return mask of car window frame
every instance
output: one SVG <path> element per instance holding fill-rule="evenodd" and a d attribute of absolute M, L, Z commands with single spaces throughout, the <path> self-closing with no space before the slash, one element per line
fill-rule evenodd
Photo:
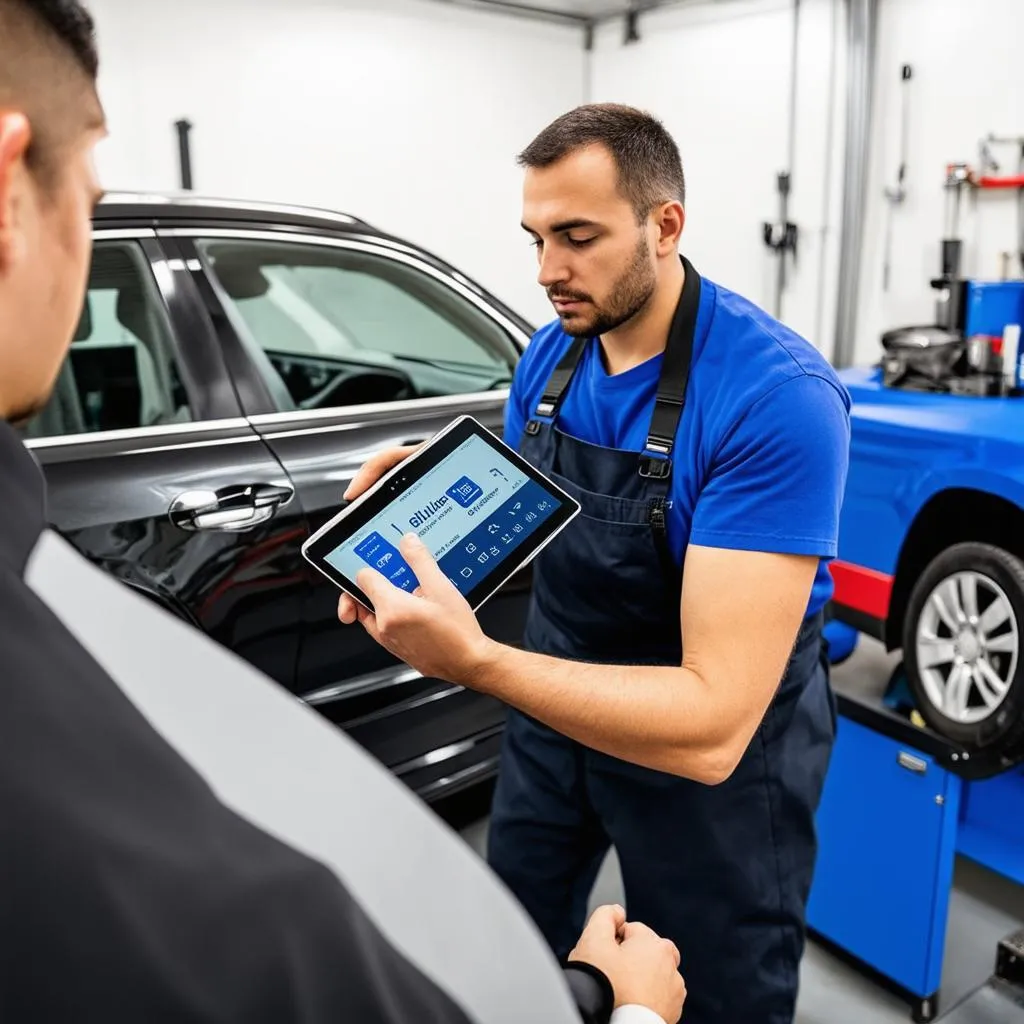
<path fill-rule="evenodd" d="M 509 388 L 355 405 L 344 405 L 312 410 L 283 410 L 275 400 L 265 380 L 248 351 L 248 343 L 234 328 L 234 309 L 230 314 L 225 306 L 231 302 L 195 244 L 200 240 L 236 240 L 313 246 L 359 252 L 400 263 L 426 275 L 473 307 L 503 332 L 520 359 L 531 337 L 520 324 L 490 303 L 462 280 L 459 272 L 442 270 L 414 248 L 371 235 L 338 235 L 254 226 L 245 228 L 217 225 L 158 227 L 158 233 L 178 242 L 211 315 L 218 323 L 218 333 L 224 355 L 237 386 L 244 413 L 250 420 L 284 425 L 312 420 L 375 414 L 401 416 L 403 411 L 411 413 L 430 408 L 455 408 L 508 400 Z"/>
<path fill-rule="evenodd" d="M 168 252 L 152 227 L 134 226 L 130 227 L 95 227 L 91 233 L 90 246 L 105 242 L 127 242 L 136 244 L 150 275 L 150 283 L 160 301 L 168 330 L 168 342 L 189 402 L 192 418 L 185 422 L 57 435 L 27 439 L 23 442 L 31 450 L 53 448 L 91 446 L 105 449 L 112 442 L 173 438 L 181 434 L 191 440 L 193 435 L 237 430 L 247 425 L 225 367 L 215 350 L 215 343 L 203 328 L 208 325 L 186 268 Z"/>

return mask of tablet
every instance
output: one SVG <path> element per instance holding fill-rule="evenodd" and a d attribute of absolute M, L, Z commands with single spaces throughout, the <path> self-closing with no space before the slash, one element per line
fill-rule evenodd
<path fill-rule="evenodd" d="M 350 504 L 306 541 L 301 550 L 308 562 L 371 611 L 372 603 L 356 584 L 356 575 L 369 565 L 397 586 L 411 592 L 420 585 L 397 547 L 404 534 L 415 532 L 444 571 L 475 611 L 517 571 L 525 565 L 581 511 L 578 503 L 472 417 L 464 416 L 457 419 Z"/>

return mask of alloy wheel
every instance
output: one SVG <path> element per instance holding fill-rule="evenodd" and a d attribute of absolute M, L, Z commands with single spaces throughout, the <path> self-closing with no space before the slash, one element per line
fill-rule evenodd
<path fill-rule="evenodd" d="M 988 576 L 976 571 L 961 571 L 946 577 L 929 593 L 919 617 L 916 636 L 916 658 L 924 691 L 936 710 L 952 721 L 967 725 L 983 721 L 994 713 L 1006 697 L 1017 666 L 1020 646 L 1019 624 L 1009 597 L 1000 585 Z"/>

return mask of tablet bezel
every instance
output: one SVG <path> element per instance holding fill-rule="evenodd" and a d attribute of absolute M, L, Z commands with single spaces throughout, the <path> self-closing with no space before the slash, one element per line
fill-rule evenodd
<path fill-rule="evenodd" d="M 574 498 L 538 471 L 513 449 L 471 416 L 463 414 L 386 474 L 362 495 L 355 499 L 312 535 L 301 547 L 302 554 L 313 567 L 370 611 L 374 611 L 372 603 L 355 582 L 326 560 L 326 555 L 348 540 L 406 490 L 428 473 L 472 436 L 479 437 L 505 459 L 539 485 L 557 501 L 557 509 L 510 556 L 464 596 L 475 612 L 516 573 L 526 565 L 580 513 L 581 507 Z"/>

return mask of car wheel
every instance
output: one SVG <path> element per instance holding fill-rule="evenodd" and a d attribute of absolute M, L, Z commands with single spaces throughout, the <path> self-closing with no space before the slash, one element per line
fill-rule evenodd
<path fill-rule="evenodd" d="M 908 679 L 921 715 L 931 728 L 965 747 L 1007 753 L 1024 745 L 1024 659 L 1021 652 L 1024 627 L 1024 561 L 998 547 L 977 543 L 961 543 L 943 552 L 930 563 L 913 588 L 904 625 L 903 652 Z"/>

